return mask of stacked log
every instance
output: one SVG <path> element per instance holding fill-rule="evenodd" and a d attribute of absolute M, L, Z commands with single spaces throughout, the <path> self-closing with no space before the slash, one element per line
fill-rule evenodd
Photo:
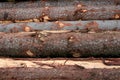
<path fill-rule="evenodd" d="M 97 32 L 106 31 L 119 31 L 120 29 L 120 21 L 118 20 L 107 20 L 103 21 L 99 20 L 92 20 L 88 21 L 63 21 L 47 22 L 24 22 L 14 23 L 0 24 L 0 32 L 15 32 L 13 33 L 18 32 L 30 32 L 34 31 L 47 30 L 78 30 L 82 32 L 86 32 L 93 31 Z"/>
<path fill-rule="evenodd" d="M 62 1 L 58 0 L 59 1 L 48 0 L 38 1 L 33 3 L 27 2 L 15 4 L 11 3 L 1 3 L 0 14 L 0 20 L 10 20 L 15 22 L 15 20 L 22 20 L 35 19 L 39 19 L 41 21 L 47 20 L 51 21 L 62 20 L 68 21 L 69 19 L 70 21 L 77 20 L 101 20 L 116 19 L 120 19 L 120 1 L 118 0 L 112 0 L 114 1 L 109 0 L 103 1 L 105 0 L 100 1 L 102 0 L 89 1 L 83 0 L 74 1 L 72 0 L 70 1 L 66 0 Z M 11 5 L 8 5 L 9 4 Z"/>
<path fill-rule="evenodd" d="M 0 80 L 64 80 L 107 80 L 119 80 L 120 78 L 120 30 L 120 0 L 35 0 L 27 1 L 22 2 L 4 2 L 0 3 L 0 76 Z"/>
<path fill-rule="evenodd" d="M 0 43 L 1 41 L 0 50 L 0 55 L 3 56 L 3 55 L 5 56 L 22 57 L 120 57 L 120 49 L 119 51 L 120 45 L 120 33 L 118 32 L 112 32 L 94 33 L 85 33 L 75 32 L 67 30 L 55 31 L 48 31 L 44 30 L 46 31 L 33 32 L 29 32 L 13 33 L 1 33 L 0 36 Z"/>

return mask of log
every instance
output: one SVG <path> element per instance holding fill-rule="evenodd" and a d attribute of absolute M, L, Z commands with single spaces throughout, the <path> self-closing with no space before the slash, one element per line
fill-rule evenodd
<path fill-rule="evenodd" d="M 120 78 L 119 73 L 120 75 L 120 65 L 118 66 L 110 66 L 103 64 L 101 60 L 99 59 L 74 59 L 58 59 L 60 58 L 54 59 L 39 59 L 41 58 L 35 59 L 37 58 L 31 59 L 25 59 L 7 58 L 0 58 L 1 63 L 0 64 L 0 75 L 1 75 L 0 79 L 3 80 L 36 80 L 36 79 L 39 80 L 73 80 L 106 80 L 104 79 L 111 80 L 119 80 Z"/>
<path fill-rule="evenodd" d="M 101 1 L 101 4 L 100 2 L 99 5 L 100 6 L 95 6 L 97 5 L 100 0 L 98 2 L 96 1 L 95 0 L 95 4 L 92 5 L 92 2 L 94 3 L 93 1 L 91 2 L 89 1 L 88 3 L 89 5 L 83 3 L 79 1 L 74 5 L 74 1 L 70 2 L 69 2 L 66 0 L 65 1 L 65 3 L 63 0 L 59 2 L 60 1 L 51 1 L 53 0 L 46 2 L 45 1 L 41 2 L 38 3 L 42 4 L 43 2 L 43 6 L 37 7 L 37 4 L 36 7 L 34 5 L 36 4 L 33 4 L 33 7 L 26 6 L 27 8 L 22 7 L 20 8 L 4 8 L 3 5 L 0 9 L 0 20 L 9 20 L 15 22 L 15 20 L 21 20 L 36 19 L 40 19 L 38 20 L 43 21 L 50 20 L 48 21 L 65 20 L 69 21 L 78 20 L 103 20 L 116 19 L 120 19 L 120 5 L 110 5 L 111 1 L 110 0 L 105 1 Z M 106 6 L 106 3 L 107 1 L 109 5 Z M 86 1 L 81 0 L 84 2 Z M 71 3 L 70 4 L 70 5 L 67 4 Z M 120 2 L 119 0 L 118 2 Z M 109 2 L 110 1 L 110 4 Z"/>
<path fill-rule="evenodd" d="M 11 2 L 2 2 L 0 3 L 0 7 L 1 9 L 10 8 L 33 8 L 31 7 L 35 8 L 39 7 L 52 6 L 60 6 L 58 7 L 63 6 L 68 6 L 75 5 L 79 4 L 93 6 L 91 5 L 98 6 L 104 6 L 115 5 L 113 6 L 117 5 L 120 5 L 120 1 L 118 0 L 93 0 L 95 1 L 91 0 L 76 0 L 78 1 L 71 0 L 67 1 L 69 0 L 35 0 L 34 2 L 30 2 L 30 1 L 31 0 L 27 1 L 24 0 L 24 2 L 21 0 L 19 1 L 21 2 L 15 2 L 17 3 Z"/>
<path fill-rule="evenodd" d="M 18 57 L 120 57 L 120 33 L 118 32 L 112 32 L 94 33 L 81 33 L 78 31 L 71 31 L 67 30 L 55 31 L 48 31 L 44 30 L 46 31 L 30 32 L 12 33 L 1 33 L 0 36 L 0 56 Z"/>
<path fill-rule="evenodd" d="M 95 21 L 89 20 L 91 21 L 64 21 L 48 22 L 26 22 L 14 23 L 0 24 L 0 32 L 14 32 L 12 33 L 19 32 L 29 32 L 33 31 L 48 30 L 78 30 L 82 32 L 86 32 L 93 31 L 98 32 L 107 31 L 105 30 L 110 31 L 119 31 L 120 29 L 120 20 L 107 20 L 103 21 L 99 20 L 93 20 Z"/>
<path fill-rule="evenodd" d="M 103 8 L 99 7 L 94 7 L 90 8 L 92 7 L 76 9 L 76 7 L 54 7 L 48 8 L 46 11 L 45 8 L 26 8 L 22 9 L 24 8 L 16 9 L 0 9 L 0 20 L 8 20 L 16 22 L 14 21 L 17 20 L 22 20 L 35 19 L 39 19 L 41 21 L 47 20 L 44 18 L 48 17 L 47 19 L 50 21 L 63 20 L 67 20 L 71 21 L 76 20 L 103 20 L 116 19 L 120 19 L 120 6 L 108 6 Z M 69 14 L 70 13 L 72 14 Z"/>

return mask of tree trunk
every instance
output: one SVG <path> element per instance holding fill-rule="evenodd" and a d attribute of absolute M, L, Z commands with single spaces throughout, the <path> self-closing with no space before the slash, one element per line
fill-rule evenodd
<path fill-rule="evenodd" d="M 89 21 L 64 21 L 48 22 L 44 22 L 46 23 L 42 22 L 38 23 L 40 22 L 35 22 L 23 23 L 25 22 L 21 23 L 14 23 L 4 24 L 0 24 L 0 32 L 27 32 L 34 31 L 38 30 L 36 31 L 43 30 L 80 30 L 82 32 L 88 32 L 92 30 L 95 30 L 93 31 L 98 32 L 108 30 L 114 30 L 112 31 L 116 30 L 120 30 L 120 20 L 108 20 L 102 21 L 98 20 L 92 21 L 93 20 Z"/>
<path fill-rule="evenodd" d="M 21 57 L 120 57 L 120 33 L 118 32 L 113 32 L 95 33 L 85 33 L 75 32 L 63 30 L 64 31 L 42 31 L 35 33 L 37 32 L 31 32 L 11 33 L 7 34 L 3 33 L 0 34 L 0 44 L 1 42 L 0 49 L 0 55 L 3 56 Z"/>
<path fill-rule="evenodd" d="M 69 21 L 78 20 L 103 20 L 116 19 L 120 19 L 120 7 L 119 5 L 120 1 L 112 0 L 114 1 L 109 0 L 105 1 L 101 1 L 99 0 L 95 1 L 95 2 L 91 0 L 87 1 L 80 0 L 78 1 L 66 1 L 68 0 L 62 1 L 55 1 L 51 0 L 49 1 L 41 1 L 37 3 L 37 2 L 29 4 L 25 3 L 12 4 L 9 6 L 13 6 L 11 8 L 7 7 L 6 9 L 6 5 L 9 3 L 3 3 L 3 6 L 1 2 L 1 6 L 2 5 L 0 9 L 0 20 L 12 20 L 10 21 L 20 20 L 37 19 L 41 20 L 39 21 L 44 21 L 48 20 L 52 21 L 61 20 L 71 20 Z M 22 6 L 26 4 L 28 4 L 24 7 Z M 18 8 L 16 7 L 17 5 L 18 7 Z M 106 3 L 108 4 L 105 4 Z M 38 5 L 35 5 L 36 4 Z"/>
<path fill-rule="evenodd" d="M 14 59 L 6 58 L 0 58 L 1 63 L 0 64 L 0 75 L 1 75 L 0 79 L 5 80 L 37 80 L 35 79 L 42 80 L 76 80 L 107 80 L 119 80 L 120 78 L 119 73 L 120 75 L 120 65 L 117 66 L 113 65 L 112 66 L 106 65 L 102 63 L 102 60 L 98 59 L 69 59 L 58 59 L 60 58 L 54 59 L 24 59 L 18 59 L 12 58 Z M 119 57 L 118 60 L 119 62 Z"/>
<path fill-rule="evenodd" d="M 118 0 L 93 0 L 95 1 L 91 0 L 76 0 L 78 1 L 72 0 L 67 1 L 69 0 L 40 0 L 32 2 L 30 1 L 26 1 L 24 0 L 24 2 L 22 1 L 14 3 L 15 2 L 4 2 L 0 3 L 0 7 L 1 9 L 8 8 L 33 8 L 31 7 L 35 8 L 39 7 L 52 6 L 56 6 L 54 7 L 59 6 L 57 7 L 65 6 L 69 6 L 73 5 L 71 6 L 79 4 L 83 5 L 94 6 L 104 6 L 115 5 L 113 6 L 118 5 L 120 5 L 120 1 Z"/>

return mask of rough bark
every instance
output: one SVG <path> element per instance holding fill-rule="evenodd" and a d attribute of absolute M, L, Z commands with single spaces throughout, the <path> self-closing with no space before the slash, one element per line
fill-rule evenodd
<path fill-rule="evenodd" d="M 0 71 L 0 75 L 1 75 L 0 79 L 5 80 L 5 79 L 9 80 L 7 79 L 12 80 L 31 80 L 35 79 L 40 80 L 57 80 L 55 79 L 60 80 L 78 80 L 76 79 L 81 80 L 107 80 L 105 79 L 110 80 L 119 80 L 120 78 L 120 71 L 119 73 L 120 69 L 87 69 L 83 70 L 76 68 L 73 67 L 72 69 L 69 65 L 68 67 L 62 67 L 53 69 L 49 69 L 35 68 L 1 68 Z"/>
<path fill-rule="evenodd" d="M 120 57 L 120 33 L 118 32 L 113 32 L 95 33 L 88 33 L 90 34 L 85 33 L 81 33 L 77 31 L 78 32 L 64 31 L 42 31 L 35 33 L 37 32 L 19 33 L 11 33 L 7 34 L 3 33 L 0 34 L 0 55 L 3 56 L 21 57 Z"/>
<path fill-rule="evenodd" d="M 120 30 L 120 20 L 108 20 L 102 21 L 98 20 L 92 21 L 92 20 L 90 21 L 64 21 L 48 22 L 35 22 L 23 23 L 25 22 L 21 23 L 12 23 L 4 24 L 0 24 L 0 32 L 25 32 L 30 31 L 34 31 L 38 30 L 36 31 L 43 30 L 80 30 L 82 32 L 88 32 L 92 30 L 95 30 L 93 31 L 98 32 L 108 30 L 114 31 L 115 30 Z"/>
<path fill-rule="evenodd" d="M 27 1 L 21 2 L 23 1 L 19 2 L 15 2 L 17 3 L 11 2 L 4 2 L 0 3 L 0 7 L 1 9 L 8 8 L 30 8 L 34 7 L 35 8 L 39 7 L 52 6 L 60 6 L 58 7 L 63 6 L 68 6 L 75 5 L 79 4 L 93 6 L 91 5 L 98 6 L 103 6 L 116 5 L 120 5 L 120 1 L 118 0 L 93 0 L 95 1 L 91 0 L 75 0 L 77 1 L 73 0 L 68 0 L 70 1 L 66 0 L 37 0 L 33 2 Z"/>
<path fill-rule="evenodd" d="M 101 60 L 97 59 L 64 59 L 31 59 L 20 59 L 0 58 L 1 63 L 0 64 L 1 68 L 0 69 L 0 75 L 1 75 L 0 79 L 3 80 L 3 79 L 6 80 L 34 80 L 53 80 L 86 80 L 119 80 L 120 78 L 120 65 L 118 66 L 110 66 L 103 64 Z"/>
<path fill-rule="evenodd" d="M 88 3 L 82 0 L 84 2 L 76 1 L 77 2 L 74 6 L 74 1 L 72 0 L 72 2 L 65 0 L 65 3 L 63 0 L 61 1 L 51 1 L 53 0 L 44 2 L 46 1 L 39 2 L 38 5 L 36 5 L 36 8 L 34 5 L 37 4 L 37 3 L 33 3 L 33 8 L 28 6 L 30 5 L 31 6 L 32 2 L 31 4 L 23 3 L 17 4 L 20 5 L 20 6 L 18 6 L 18 8 L 4 8 L 6 6 L 1 6 L 0 11 L 0 20 L 10 20 L 14 21 L 17 20 L 21 20 L 36 19 L 36 18 L 41 20 L 39 21 L 44 21 L 44 20 L 47 15 L 47 19 L 51 21 L 62 20 L 81 20 L 79 19 L 86 20 L 99 20 L 97 19 L 101 20 L 116 19 L 120 19 L 120 5 L 112 5 L 112 4 L 110 6 L 111 1 L 110 0 L 104 1 L 100 1 L 100 0 L 97 2 L 98 1 L 93 2 L 95 1 L 88 1 Z M 22 7 L 21 6 L 20 4 L 28 4 L 25 7 L 28 7 L 26 8 Z M 109 5 L 106 6 L 105 2 L 108 2 Z M 95 5 L 99 4 L 98 5 L 98 6 Z M 91 4 L 94 3 L 93 5 Z M 38 6 L 39 5 L 40 3 L 40 6 Z M 118 2 L 120 2 L 119 0 Z M 20 7 L 22 8 L 19 8 L 19 7 Z M 113 3 L 114 4 L 114 1 Z"/>

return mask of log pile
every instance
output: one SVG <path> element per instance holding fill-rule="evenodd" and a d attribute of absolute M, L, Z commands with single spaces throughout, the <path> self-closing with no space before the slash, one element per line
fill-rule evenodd
<path fill-rule="evenodd" d="M 120 20 L 120 0 L 29 0 L 31 1 L 25 0 L 26 1 L 13 0 L 16 2 L 0 2 L 0 76 L 0 80 L 119 80 L 120 78 Z"/>

